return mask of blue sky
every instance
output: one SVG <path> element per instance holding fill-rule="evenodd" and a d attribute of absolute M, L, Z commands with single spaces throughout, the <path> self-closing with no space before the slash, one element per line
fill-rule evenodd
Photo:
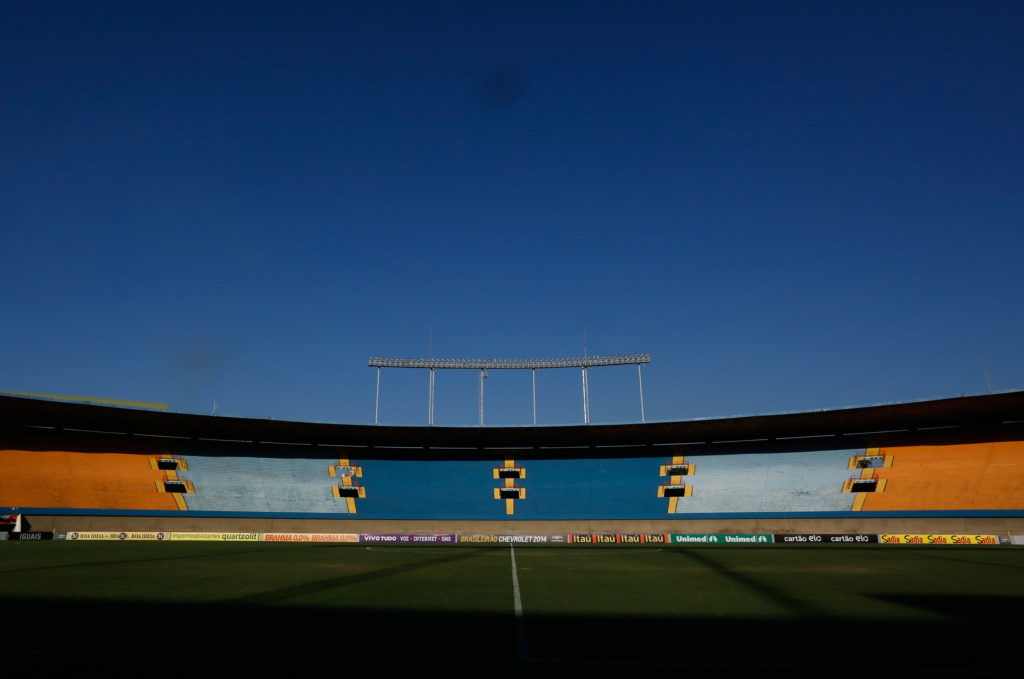
<path fill-rule="evenodd" d="M 365 363 L 370 355 L 426 356 L 431 331 L 434 356 L 519 357 L 581 355 L 585 331 L 590 354 L 651 352 L 644 378 L 647 418 L 661 420 L 814 409 L 980 393 L 998 391 L 1024 388 L 1021 254 L 1024 249 L 1024 4 L 919 2 L 351 3 L 5 2 L 0 32 L 0 389 L 164 401 L 177 410 L 251 417 L 372 423 L 375 374 Z M 592 422 L 639 420 L 636 368 L 604 368 L 590 372 Z M 393 369 L 384 371 L 381 419 L 386 424 L 425 424 L 427 374 Z M 530 373 L 492 372 L 486 383 L 487 424 L 530 423 Z M 538 421 L 544 425 L 582 421 L 579 371 L 538 373 Z M 477 374 L 442 372 L 437 375 L 437 425 L 477 423 Z"/>

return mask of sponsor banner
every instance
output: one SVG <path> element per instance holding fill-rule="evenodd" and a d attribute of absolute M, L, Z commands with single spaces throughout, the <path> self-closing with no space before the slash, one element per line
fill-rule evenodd
<path fill-rule="evenodd" d="M 258 542 L 261 534 L 253 532 L 174 532 L 168 534 L 173 541 L 227 541 Z"/>
<path fill-rule="evenodd" d="M 11 533 L 11 539 L 26 541 L 27 540 L 53 540 L 53 532 L 33 531 L 27 531 L 29 532 Z"/>
<path fill-rule="evenodd" d="M 822 544 L 826 543 L 837 544 L 856 544 L 879 543 L 878 535 L 852 534 L 774 534 L 774 542 L 788 544 Z"/>
<path fill-rule="evenodd" d="M 11 534 L 7 531 L 0 531 L 0 541 L 8 540 L 8 536 Z"/>
<path fill-rule="evenodd" d="M 359 542 L 364 543 L 397 544 L 431 543 L 436 544 L 449 544 L 457 542 L 455 534 L 434 534 L 430 535 L 416 534 L 359 534 Z"/>
<path fill-rule="evenodd" d="M 572 534 L 568 536 L 567 542 L 574 544 L 665 544 L 669 541 L 669 536 L 665 534 Z"/>
<path fill-rule="evenodd" d="M 20 532 L 22 529 L 22 518 L 20 514 L 0 514 L 0 531 Z"/>
<path fill-rule="evenodd" d="M 265 533 L 263 536 L 263 541 L 268 542 L 309 542 L 350 543 L 359 542 L 359 534 L 334 534 L 312 533 Z"/>
<path fill-rule="evenodd" d="M 769 534 L 671 534 L 669 537 L 671 544 L 768 544 L 773 542 L 773 535 Z"/>
<path fill-rule="evenodd" d="M 889 544 L 999 544 L 999 538 L 995 535 L 963 534 L 883 534 L 879 536 L 880 543 Z"/>
<path fill-rule="evenodd" d="M 161 532 L 114 531 L 116 532 L 104 531 L 69 531 L 66 535 L 66 540 L 164 540 L 169 539 L 169 533 Z"/>
<path fill-rule="evenodd" d="M 563 536 L 558 536 L 552 537 L 544 535 L 461 535 L 457 537 L 459 543 L 505 544 L 536 543 L 561 542 Z"/>

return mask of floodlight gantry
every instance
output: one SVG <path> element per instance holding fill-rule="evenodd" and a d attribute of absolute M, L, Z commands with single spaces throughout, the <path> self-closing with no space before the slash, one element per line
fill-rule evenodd
<path fill-rule="evenodd" d="M 472 369 L 480 371 L 479 403 L 479 425 L 484 425 L 484 381 L 489 370 L 502 369 L 530 369 L 531 373 L 533 424 L 536 425 L 536 369 L 580 368 L 582 373 L 583 411 L 584 423 L 590 424 L 588 368 L 621 365 L 637 365 L 640 394 L 641 422 L 645 421 L 641 365 L 650 363 L 649 353 L 634 353 L 604 356 L 586 356 L 533 359 L 461 358 L 407 358 L 370 356 L 368 366 L 377 368 L 377 380 L 375 410 L 375 424 L 379 424 L 379 411 L 381 372 L 382 368 L 405 368 L 429 370 L 428 395 L 428 424 L 434 425 L 435 370 Z"/>

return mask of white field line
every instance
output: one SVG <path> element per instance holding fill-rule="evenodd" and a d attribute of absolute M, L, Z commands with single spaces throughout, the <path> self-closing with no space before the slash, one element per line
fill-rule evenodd
<path fill-rule="evenodd" d="M 529 660 L 529 655 L 525 627 L 523 616 L 523 610 L 514 551 L 514 546 L 510 545 L 510 550 L 512 577 L 514 600 L 514 614 L 516 618 L 516 623 L 518 642 L 518 656 L 520 660 Z"/>

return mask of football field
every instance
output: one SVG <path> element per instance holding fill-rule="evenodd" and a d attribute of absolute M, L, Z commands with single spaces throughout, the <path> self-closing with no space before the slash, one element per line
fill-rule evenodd
<path fill-rule="evenodd" d="M 595 667 L 668 666 L 762 670 L 795 668 L 988 671 L 1010 662 L 1024 591 L 1024 549 L 1006 546 L 761 545 L 632 547 L 562 546 L 387 546 L 253 543 L 61 542 L 0 542 L 0 602 L 7 624 L 20 630 L 18 653 L 54 649 L 63 654 L 210 656 L 244 659 L 302 657 L 343 658 L 352 663 L 592 663 Z"/>

